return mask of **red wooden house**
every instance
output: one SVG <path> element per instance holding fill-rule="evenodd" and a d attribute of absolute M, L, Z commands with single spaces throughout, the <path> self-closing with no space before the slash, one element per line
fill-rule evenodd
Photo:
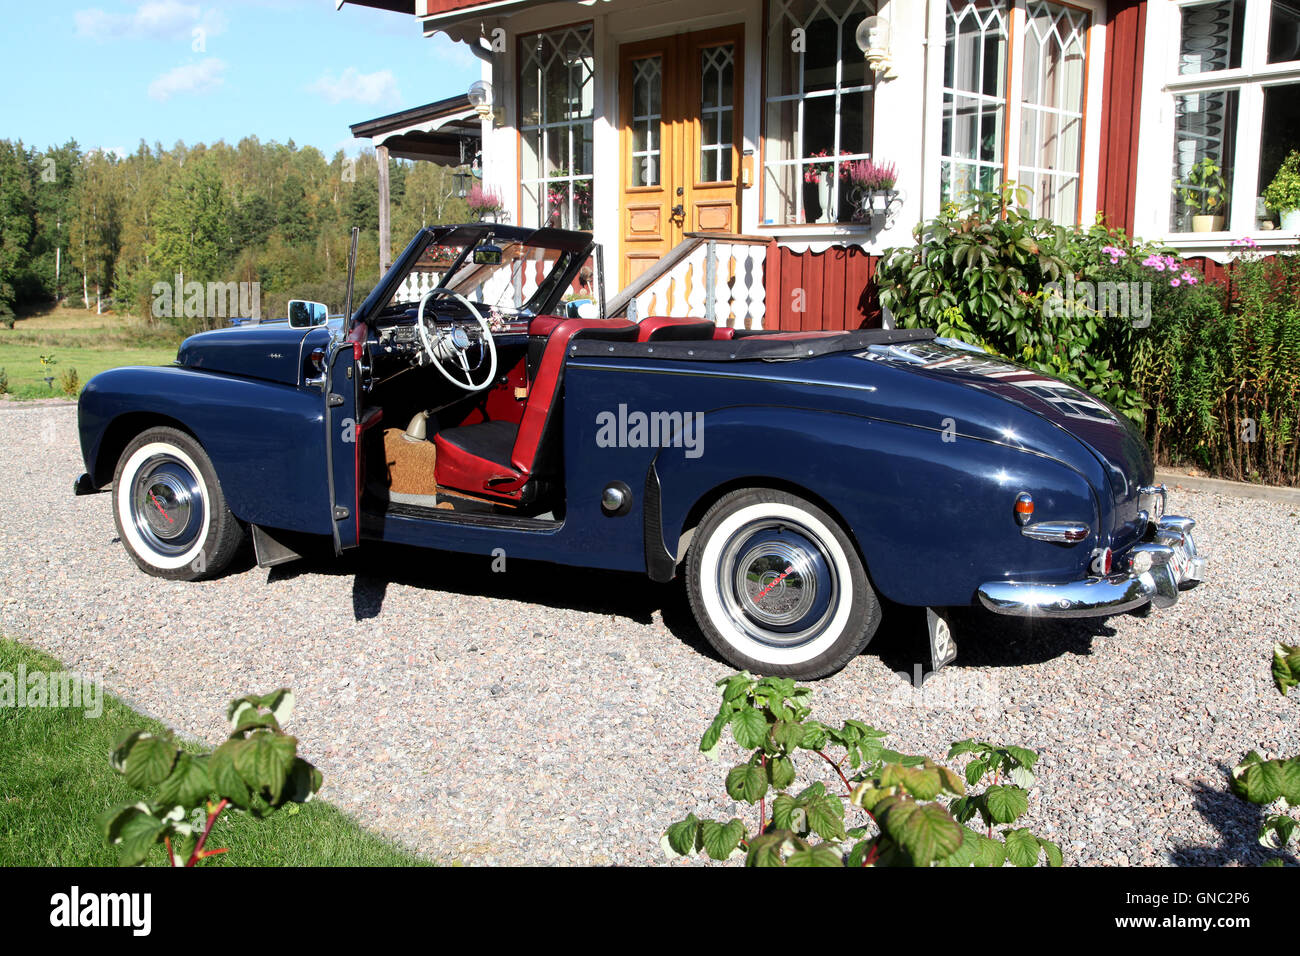
<path fill-rule="evenodd" d="M 485 101 L 445 103 L 418 122 L 377 120 L 354 128 L 399 155 L 419 155 L 410 144 L 451 122 L 479 128 L 485 184 L 502 192 L 510 222 L 591 229 L 605 248 L 607 275 L 634 312 L 708 313 L 719 323 L 797 329 L 880 324 L 871 280 L 882 249 L 911 243 L 912 227 L 969 191 L 1011 181 L 1030 187 L 1035 211 L 1065 224 L 1089 224 L 1098 216 L 1143 238 L 1164 240 L 1214 271 L 1233 254 L 1231 241 L 1247 234 L 1266 250 L 1296 243 L 1295 223 L 1266 208 L 1259 197 L 1289 151 L 1300 146 L 1300 0 L 492 0 L 347 0 L 416 17 L 425 33 L 443 32 L 474 49 L 490 92 Z M 862 161 L 897 167 L 896 183 L 869 207 Z"/>

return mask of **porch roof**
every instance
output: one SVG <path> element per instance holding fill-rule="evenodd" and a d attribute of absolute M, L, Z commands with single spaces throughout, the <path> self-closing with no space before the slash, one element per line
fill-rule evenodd
<path fill-rule="evenodd" d="M 557 0 L 336 0 L 336 7 L 341 8 L 344 3 L 414 15 L 431 27 L 439 27 L 478 16 L 494 16 L 513 13 L 523 8 L 561 1 Z"/>
<path fill-rule="evenodd" d="M 458 165 L 465 161 L 461 149 L 461 141 L 467 138 L 478 140 L 481 136 L 481 121 L 469 102 L 467 94 L 457 96 L 354 124 L 350 128 L 354 138 L 373 140 L 376 146 L 385 146 L 394 158 L 431 161 L 445 165 Z"/>

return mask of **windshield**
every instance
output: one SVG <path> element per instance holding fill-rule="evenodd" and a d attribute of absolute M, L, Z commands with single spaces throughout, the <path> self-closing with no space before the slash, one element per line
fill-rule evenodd
<path fill-rule="evenodd" d="M 556 285 L 571 268 L 574 252 L 494 238 L 490 234 L 476 243 L 435 243 L 430 245 L 415 263 L 393 297 L 393 303 L 417 303 L 431 289 L 441 286 L 466 297 L 488 316 L 503 319 L 533 315 L 537 304 L 550 298 Z M 475 263 L 475 250 L 493 253 L 479 258 L 493 261 Z M 500 250 L 499 260 L 493 250 Z"/>

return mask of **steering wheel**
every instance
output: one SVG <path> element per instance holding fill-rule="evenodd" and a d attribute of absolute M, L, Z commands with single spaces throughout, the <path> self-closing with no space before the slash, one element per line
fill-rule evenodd
<path fill-rule="evenodd" d="M 430 360 L 451 383 L 469 392 L 483 391 L 493 383 L 497 369 L 497 353 L 489 325 L 474 305 L 462 295 L 449 289 L 433 288 L 422 297 L 417 317 L 417 328 L 426 354 Z M 436 314 L 433 319 L 435 326 L 431 334 L 425 319 L 426 306 L 434 296 L 451 297 L 464 306 L 477 321 L 481 330 L 480 349 L 486 349 L 489 362 L 488 372 L 481 383 L 475 383 L 472 373 L 483 365 L 482 354 L 477 364 L 471 367 L 467 355 L 472 344 L 467 333 L 451 321 L 447 330 L 438 325 Z M 458 367 L 465 379 L 458 378 L 448 366 Z"/>

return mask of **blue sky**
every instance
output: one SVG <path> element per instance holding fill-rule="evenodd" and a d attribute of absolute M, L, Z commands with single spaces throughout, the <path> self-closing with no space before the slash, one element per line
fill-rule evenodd
<path fill-rule="evenodd" d="M 142 138 L 149 143 L 238 141 L 242 136 L 317 146 L 329 157 L 339 148 L 356 153 L 348 128 L 352 123 L 464 92 L 478 76 L 477 62 L 465 47 L 441 35 L 425 40 L 414 17 L 348 5 L 336 12 L 333 0 L 61 0 L 39 3 L 5 3 L 5 28 L 0 34 L 0 138 L 19 139 L 40 149 L 74 138 L 84 147 L 132 151 Z"/>

